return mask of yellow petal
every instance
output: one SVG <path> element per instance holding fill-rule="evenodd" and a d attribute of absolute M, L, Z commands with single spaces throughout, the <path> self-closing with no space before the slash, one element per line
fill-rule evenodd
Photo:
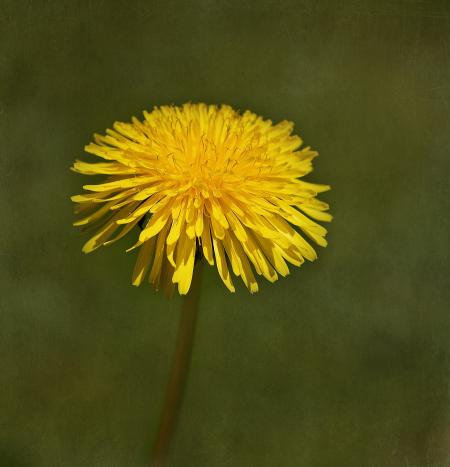
<path fill-rule="evenodd" d="M 185 216 L 186 210 L 187 200 L 183 200 L 181 203 L 177 203 L 181 208 L 177 210 L 177 212 L 172 211 L 172 215 L 173 219 L 172 226 L 168 235 L 166 243 L 170 245 L 174 244 L 179 239 L 180 235 L 185 223 Z M 175 217 L 173 217 L 175 213 Z"/>
<path fill-rule="evenodd" d="M 247 241 L 242 244 L 243 247 L 247 255 L 252 262 L 254 266 L 257 273 L 262 274 L 265 278 L 271 282 L 277 281 L 278 277 L 276 272 L 272 265 L 266 257 L 262 250 L 254 239 L 252 235 L 248 235 Z M 261 239 L 268 243 L 270 243 L 270 240 Z"/>
<path fill-rule="evenodd" d="M 154 181 L 156 177 L 144 176 L 136 176 L 138 177 L 126 178 L 110 182 L 94 185 L 83 185 L 83 189 L 95 192 L 99 192 L 106 191 L 114 189 L 121 189 L 139 186 Z"/>
<path fill-rule="evenodd" d="M 124 166 L 124 165 L 115 162 L 109 163 L 87 163 L 82 161 L 76 160 L 72 168 L 73 171 L 87 175 L 105 174 L 106 175 L 117 175 L 136 174 L 137 172 L 136 168 Z"/>
<path fill-rule="evenodd" d="M 195 225 L 195 232 L 197 236 L 197 237 L 201 237 L 203 232 L 204 224 L 203 212 L 203 208 L 200 206 L 197 211 L 197 215 Z"/>
<path fill-rule="evenodd" d="M 124 237 L 127 233 L 131 231 L 139 221 L 139 219 L 135 219 L 132 223 L 130 223 L 123 227 L 120 233 L 114 238 L 105 242 L 104 243 L 105 246 L 109 245 L 115 242 Z"/>
<path fill-rule="evenodd" d="M 192 279 L 195 257 L 196 244 L 195 239 L 190 239 L 184 234 L 182 234 L 177 246 L 176 261 L 175 271 L 172 278 L 172 283 L 178 283 L 178 290 L 181 295 L 185 295 L 189 290 Z"/>
<path fill-rule="evenodd" d="M 205 258 L 210 265 L 214 265 L 213 247 L 211 241 L 210 223 L 208 218 L 204 218 L 204 226 L 203 231 L 201 237 L 202 248 L 203 254 Z"/>
<path fill-rule="evenodd" d="M 88 216 L 73 223 L 74 226 L 79 226 L 88 224 L 100 218 L 107 213 L 115 202 L 114 201 L 105 204 L 99 209 L 94 212 Z"/>
<path fill-rule="evenodd" d="M 85 194 L 71 196 L 71 200 L 74 202 L 78 203 L 93 202 L 100 202 L 104 201 L 107 196 L 115 191 L 114 189 L 99 193 L 83 193 Z"/>
<path fill-rule="evenodd" d="M 210 218 L 210 219 L 212 227 L 215 237 L 216 237 L 221 240 L 224 239 L 225 235 L 225 231 L 222 225 L 213 217 Z"/>
<path fill-rule="evenodd" d="M 117 220 L 117 224 L 126 224 L 132 222 L 137 219 L 139 219 L 149 212 L 154 205 L 160 201 L 164 196 L 156 193 L 147 200 L 139 205 L 139 207 L 128 215 L 127 216 Z M 136 207 L 139 203 L 135 202 Z"/>
<path fill-rule="evenodd" d="M 160 232 L 166 224 L 171 214 L 171 210 L 172 202 L 169 202 L 160 212 L 153 214 L 150 220 L 146 226 L 142 231 L 139 237 L 139 242 L 144 242 L 150 238 L 154 236 Z"/>
<path fill-rule="evenodd" d="M 230 210 L 226 212 L 226 216 L 231 227 L 231 228 L 238 239 L 239 241 L 244 242 L 247 240 L 247 235 L 246 230 L 241 223 L 234 213 Z"/>
<path fill-rule="evenodd" d="M 331 214 L 311 208 L 304 206 L 299 206 L 301 210 L 314 219 L 325 222 L 331 222 L 333 218 Z"/>
<path fill-rule="evenodd" d="M 155 243 L 155 237 L 152 237 L 141 246 L 135 266 L 133 271 L 132 278 L 132 283 L 135 287 L 140 285 L 148 270 L 150 265 L 150 261 L 152 257 Z"/>
<path fill-rule="evenodd" d="M 265 255 L 269 260 L 279 274 L 286 277 L 289 273 L 289 269 L 283 257 L 280 252 L 280 248 L 277 248 L 277 245 L 272 242 L 268 240 L 263 238 L 259 238 L 258 241 L 262 248 Z"/>
<path fill-rule="evenodd" d="M 233 284 L 231 278 L 227 265 L 223 247 L 221 241 L 214 236 L 213 237 L 213 243 L 216 263 L 219 274 L 222 280 L 226 286 L 231 292 L 236 292 Z"/>
<path fill-rule="evenodd" d="M 89 253 L 102 246 L 105 241 L 115 232 L 118 227 L 116 223 L 112 221 L 110 221 L 103 226 L 98 232 L 85 243 L 82 249 L 83 253 Z"/>
<path fill-rule="evenodd" d="M 161 268 L 163 263 L 163 259 L 165 254 L 165 244 L 167 232 L 171 222 L 167 222 L 167 223 L 158 235 L 156 243 L 154 261 L 150 273 L 149 278 L 149 282 L 155 285 L 159 283 L 159 279 L 161 274 Z"/>

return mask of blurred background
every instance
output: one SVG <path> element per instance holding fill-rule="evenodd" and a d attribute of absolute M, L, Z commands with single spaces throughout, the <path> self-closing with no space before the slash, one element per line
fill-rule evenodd
<path fill-rule="evenodd" d="M 129 284 L 136 253 L 123 252 L 135 241 L 131 237 L 87 256 L 80 251 L 87 236 L 71 226 L 73 219 L 70 195 L 79 193 L 87 178 L 68 171 L 73 160 L 84 157 L 83 146 L 117 120 L 126 121 L 155 105 L 202 101 L 249 109 L 275 121 L 291 119 L 306 143 L 321 153 L 308 180 L 332 184 L 333 190 L 321 197 L 333 206 L 328 248 L 319 251 L 319 259 L 271 285 L 260 280 L 261 292 L 253 297 L 241 286 L 234 295 L 228 293 L 212 267 L 205 273 L 197 334 L 185 400 L 169 459 L 171 467 L 413 467 L 450 465 L 450 288 L 449 277 L 450 189 L 450 3 L 446 0 L 376 0 L 146 1 L 0 1 L 0 244 L 0 465 L 6 467 L 147 467 L 172 357 L 181 299 L 167 300 L 145 284 L 137 289 Z"/>

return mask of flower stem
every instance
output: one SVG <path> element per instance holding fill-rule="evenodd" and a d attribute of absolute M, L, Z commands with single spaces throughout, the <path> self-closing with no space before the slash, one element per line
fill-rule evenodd
<path fill-rule="evenodd" d="M 193 341 L 195 332 L 198 311 L 203 259 L 196 261 L 192 282 L 189 293 L 185 296 L 183 300 L 174 356 L 169 381 L 167 385 L 164 405 L 157 435 L 152 454 L 152 458 L 151 467 L 163 467 L 166 463 L 170 445 L 171 439 L 175 430 L 177 421 L 181 406 L 186 379 L 188 373 Z"/>

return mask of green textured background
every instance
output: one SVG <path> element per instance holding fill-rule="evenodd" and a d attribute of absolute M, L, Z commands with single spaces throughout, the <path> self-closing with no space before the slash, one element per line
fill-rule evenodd
<path fill-rule="evenodd" d="M 0 0 L 0 201 L 2 225 L 0 232 L 0 466 L 5 467 L 145 467 L 148 460 L 173 350 L 181 300 L 167 301 L 146 286 L 132 288 L 130 278 L 135 256 L 123 252 L 134 241 L 131 237 L 86 257 L 80 249 L 87 237 L 72 227 L 71 194 L 78 193 L 86 178 L 69 172 L 70 163 L 81 156 L 91 134 L 158 104 L 204 101 L 248 108 L 269 118 L 293 120 L 306 143 L 322 153 L 309 180 L 332 184 L 333 190 L 322 197 L 331 203 L 335 219 L 330 227 L 328 248 L 319 252 L 320 258 L 274 284 L 263 283 L 259 295 L 251 296 L 242 287 L 232 296 L 221 284 L 214 269 L 206 271 L 198 331 L 186 397 L 170 458 L 174 467 L 413 467 L 450 465 L 450 286 L 449 282 L 450 198 L 450 2 L 410 0 L 376 1 L 296 1 L 90 2 Z"/>

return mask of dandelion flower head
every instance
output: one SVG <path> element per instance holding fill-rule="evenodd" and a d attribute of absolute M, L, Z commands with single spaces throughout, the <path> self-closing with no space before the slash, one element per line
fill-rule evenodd
<path fill-rule="evenodd" d="M 315 221 L 331 221 L 327 203 L 316 199 L 317 194 L 328 190 L 330 186 L 307 182 L 300 179 L 312 171 L 312 160 L 319 154 L 308 146 L 301 149 L 302 139 L 292 134 L 293 123 L 285 121 L 275 124 L 249 111 L 241 113 L 226 105 L 220 106 L 188 103 L 181 106 L 162 106 L 144 114 L 144 121 L 133 117 L 131 123 L 116 122 L 104 135 L 94 135 L 94 142 L 86 146 L 84 150 L 104 160 L 93 163 L 76 161 L 71 169 L 85 175 L 105 175 L 104 183 L 84 185 L 85 193 L 71 197 L 81 218 L 73 225 L 95 227 L 95 234 L 84 244 L 83 251 L 88 254 L 103 245 L 108 245 L 133 232 L 137 241 L 128 251 L 138 248 L 139 252 L 132 276 L 132 284 L 138 286 L 146 277 L 156 289 L 163 288 L 170 291 L 176 284 L 181 295 L 189 291 L 196 257 L 202 255 L 211 266 L 215 265 L 223 282 L 231 292 L 235 291 L 231 273 L 240 277 L 251 293 L 259 291 L 255 273 L 272 282 L 289 274 L 288 263 L 299 266 L 306 260 L 316 260 L 316 253 L 310 242 L 326 247 L 326 229 Z"/>

